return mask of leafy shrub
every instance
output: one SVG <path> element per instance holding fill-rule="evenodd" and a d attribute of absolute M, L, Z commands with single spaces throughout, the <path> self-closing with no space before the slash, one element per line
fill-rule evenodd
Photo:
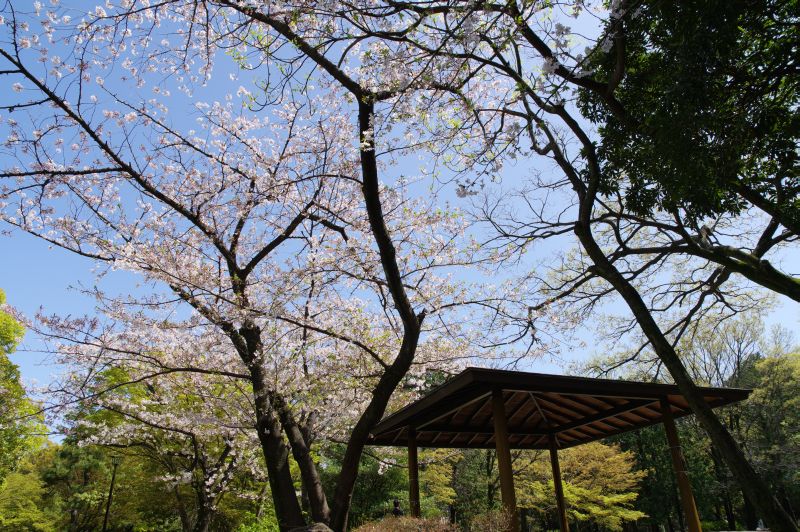
<path fill-rule="evenodd" d="M 355 530 L 354 532 L 458 532 L 459 528 L 437 518 L 419 519 L 405 516 L 399 517 L 390 517 L 377 521 L 366 523 Z"/>
<path fill-rule="evenodd" d="M 470 522 L 469 529 L 472 532 L 503 532 L 508 530 L 511 520 L 510 514 L 503 510 L 496 510 L 475 516 Z"/>

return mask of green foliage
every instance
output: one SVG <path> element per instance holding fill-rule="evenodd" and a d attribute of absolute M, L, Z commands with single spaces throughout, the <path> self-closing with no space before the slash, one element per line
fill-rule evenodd
<path fill-rule="evenodd" d="M 36 435 L 42 432 L 41 415 L 37 414 L 36 404 L 29 398 L 21 382 L 18 367 L 8 359 L 8 355 L 12 353 L 24 335 L 24 328 L 13 316 L 1 308 L 5 303 L 5 293 L 0 289 L 0 482 L 8 472 L 12 471 L 22 456 L 31 449 L 40 444 L 41 440 Z"/>
<path fill-rule="evenodd" d="M 17 470 L 8 474 L 0 488 L 0 531 L 27 531 L 46 532 L 55 531 L 56 516 L 52 512 L 45 504 L 46 490 L 43 482 L 33 463 L 27 460 Z"/>
<path fill-rule="evenodd" d="M 678 508 L 678 502 L 675 481 L 669 451 L 662 427 L 649 427 L 641 430 L 623 434 L 614 439 L 622 449 L 629 449 L 633 456 L 635 469 L 647 472 L 647 481 L 641 484 L 639 490 L 639 498 L 635 507 L 646 515 L 645 522 L 661 523 L 669 521 L 670 517 Z"/>
<path fill-rule="evenodd" d="M 588 523 L 610 530 L 621 530 L 625 522 L 638 520 L 646 516 L 635 508 L 638 486 L 646 472 L 635 470 L 633 453 L 620 451 L 618 447 L 594 442 L 559 452 L 565 501 L 569 520 Z M 517 488 L 518 506 L 530 509 L 544 520 L 553 519 L 557 511 L 549 455 L 542 453 L 523 453 L 516 462 L 530 461 L 518 474 Z"/>
<path fill-rule="evenodd" d="M 60 531 L 99 530 L 102 524 L 112 472 L 110 456 L 120 451 L 89 445 L 77 446 L 69 437 L 62 446 L 48 445 L 30 452 L 17 470 L 9 475 L 0 489 L 0 530 L 56 530 Z M 112 504 L 110 510 L 109 525 L 112 530 L 128 530 L 138 532 L 165 532 L 182 530 L 181 511 L 191 514 L 194 504 L 192 491 L 185 486 L 172 486 L 159 479 L 167 471 L 153 461 L 131 453 L 125 455 L 117 470 Z M 220 504 L 212 522 L 212 530 L 241 530 L 278 531 L 268 495 L 262 499 L 261 518 L 256 518 L 258 502 L 233 496 L 226 497 Z M 239 482 L 250 482 L 250 478 L 242 478 Z"/>
<path fill-rule="evenodd" d="M 765 358 L 756 364 L 756 371 L 759 381 L 757 386 L 743 409 L 742 416 L 739 424 L 746 447 L 752 456 L 755 467 L 763 472 L 763 476 L 775 491 L 794 507 L 800 506 L 800 352 L 785 355 Z"/>
<path fill-rule="evenodd" d="M 236 530 L 238 532 L 279 532 L 280 530 L 277 520 L 273 511 L 270 515 L 259 518 L 255 518 L 248 522 L 239 526 Z"/>
<path fill-rule="evenodd" d="M 419 477 L 420 485 L 421 513 L 423 517 L 430 516 L 439 516 L 456 500 L 456 493 L 452 486 L 451 482 L 455 465 L 461 460 L 462 454 L 450 449 L 427 449 L 420 452 L 419 458 L 421 463 Z"/>
<path fill-rule="evenodd" d="M 7 355 L 13 352 L 24 334 L 24 327 L 10 314 L 0 309 L 0 353 Z M 0 307 L 1 307 L 6 304 L 6 298 L 4 290 L 0 289 Z"/>
<path fill-rule="evenodd" d="M 583 91 L 581 108 L 585 115 L 600 126 L 601 140 L 599 148 L 606 176 L 605 191 L 624 190 L 629 209 L 644 215 L 659 207 L 666 209 L 683 208 L 695 218 L 726 212 L 738 212 L 743 204 L 739 185 L 746 186 L 774 207 L 784 220 L 800 223 L 800 188 L 797 147 L 800 136 L 800 115 L 796 112 L 800 99 L 796 63 L 800 7 L 796 0 L 717 0 L 706 2 L 653 1 L 637 4 L 636 13 L 625 18 L 625 75 L 615 94 L 626 110 L 625 117 L 611 115 L 599 94 Z M 599 77 L 610 77 L 617 63 L 617 51 L 614 47 L 598 59 Z"/>
<path fill-rule="evenodd" d="M 462 459 L 455 464 L 451 484 L 456 494 L 453 504 L 458 522 L 465 524 L 472 522 L 477 516 L 486 514 L 499 508 L 499 487 L 493 452 L 481 450 L 463 450 Z"/>
<path fill-rule="evenodd" d="M 60 515 L 59 525 L 61 529 L 76 530 L 98 528 L 101 522 L 103 509 L 102 504 L 105 499 L 110 481 L 110 473 L 107 469 L 105 458 L 101 450 L 91 446 L 79 447 L 68 441 L 56 450 L 51 461 L 42 468 L 42 478 L 48 490 L 51 503 Z"/>
<path fill-rule="evenodd" d="M 408 513 L 408 488 L 407 469 L 399 467 L 387 467 L 372 457 L 365 455 L 361 458 L 358 475 L 353 494 L 349 521 L 349 525 L 354 528 L 364 523 L 382 518 L 391 513 L 394 498 L 400 500 L 404 511 Z M 327 448 L 323 458 L 326 467 L 321 468 L 321 476 L 326 493 L 333 493 L 334 485 L 340 469 L 339 463 L 344 451 L 343 446 L 334 445 Z"/>
<path fill-rule="evenodd" d="M 564 487 L 565 501 L 568 508 L 568 518 L 572 520 L 593 523 L 609 530 L 622 530 L 624 522 L 634 522 L 646 516 L 632 507 L 638 495 L 634 492 L 606 494 L 599 490 L 576 486 L 566 483 Z M 553 488 L 552 480 L 548 487 Z"/>

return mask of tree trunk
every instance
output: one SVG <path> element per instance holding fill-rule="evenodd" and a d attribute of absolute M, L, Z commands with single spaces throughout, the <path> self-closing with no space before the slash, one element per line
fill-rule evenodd
<path fill-rule="evenodd" d="M 727 487 L 723 495 L 723 504 L 725 515 L 726 522 L 729 530 L 736 530 L 736 522 L 732 504 Z"/>
<path fill-rule="evenodd" d="M 743 497 L 743 506 L 744 522 L 746 530 L 755 530 L 758 525 L 758 517 L 755 509 L 753 505 L 748 498 L 743 489 L 742 491 Z"/>
<path fill-rule="evenodd" d="M 486 483 L 487 511 L 491 511 L 494 506 L 495 494 L 494 476 L 493 475 L 494 470 L 493 459 L 494 455 L 491 451 L 487 450 L 485 451 L 486 462 L 485 460 Z"/>
<path fill-rule="evenodd" d="M 677 486 L 675 486 L 672 491 L 673 497 L 673 507 L 674 507 L 678 523 L 678 529 L 681 531 L 686 531 L 687 527 L 685 521 L 683 509 L 680 503 L 680 499 L 676 496 L 677 490 Z"/>
<path fill-rule="evenodd" d="M 281 424 L 290 444 L 293 456 L 300 470 L 304 491 L 308 498 L 309 507 L 313 522 L 329 524 L 330 520 L 330 512 L 327 500 L 317 468 L 310 451 L 310 447 L 303 432 L 297 423 L 284 399 L 278 393 L 273 393 L 271 397 L 275 409 L 278 413 Z"/>
<path fill-rule="evenodd" d="M 735 530 L 736 524 L 729 488 L 726 476 L 726 471 L 718 452 L 712 446 L 711 451 L 712 462 L 714 466 L 715 476 L 721 488 L 723 509 L 727 526 L 729 530 Z"/>
<path fill-rule="evenodd" d="M 403 326 L 402 342 L 396 357 L 390 365 L 384 365 L 384 371 L 373 391 L 371 400 L 354 427 L 347 445 L 335 491 L 331 527 L 338 532 L 346 532 L 350 504 L 362 453 L 372 428 L 381 418 L 392 394 L 410 368 L 415 355 L 425 314 L 424 310 L 418 314 L 414 310 L 403 285 L 403 278 L 398 265 L 395 248 L 385 222 L 380 195 L 380 188 L 373 133 L 374 103 L 368 100 L 369 94 L 356 95 L 360 98 L 358 116 L 360 140 L 360 158 L 362 174 L 362 192 L 370 226 L 379 254 L 387 286 L 392 297 L 394 307 L 401 319 Z"/>
<path fill-rule="evenodd" d="M 257 520 L 261 520 L 264 515 L 265 506 L 268 483 L 265 483 L 259 493 L 258 499 L 258 503 L 256 512 L 256 516 Z"/>
<path fill-rule="evenodd" d="M 192 528 L 192 532 L 208 532 L 211 522 L 213 516 L 213 512 L 203 504 L 199 504 L 198 507 L 197 516 L 193 527 Z"/>
<path fill-rule="evenodd" d="M 288 450 L 283 440 L 280 424 L 269 401 L 270 393 L 266 385 L 266 376 L 264 370 L 258 362 L 253 362 L 250 367 L 257 420 L 256 426 L 259 439 L 265 459 L 272 496 L 275 507 L 275 512 L 281 531 L 286 531 L 306 524 L 295 492 L 292 478 L 290 472 Z"/>
<path fill-rule="evenodd" d="M 599 275 L 609 282 L 625 301 L 654 350 L 667 368 L 676 384 L 703 428 L 753 504 L 761 514 L 774 532 L 793 532 L 797 530 L 796 525 L 749 463 L 737 444 L 706 402 L 692 380 L 676 352 L 657 324 L 638 291 L 616 268 L 607 257 L 594 239 L 588 223 L 583 218 L 575 226 L 575 232 L 594 264 Z"/>
<path fill-rule="evenodd" d="M 176 484 L 173 488 L 173 492 L 175 496 L 182 528 L 183 532 L 190 532 L 191 528 L 191 523 L 184 504 L 183 499 L 179 492 L 178 486 Z"/>

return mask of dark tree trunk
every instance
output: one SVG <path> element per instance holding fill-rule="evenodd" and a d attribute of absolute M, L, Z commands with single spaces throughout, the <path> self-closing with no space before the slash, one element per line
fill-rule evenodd
<path fill-rule="evenodd" d="M 284 441 L 280 423 L 271 403 L 272 390 L 268 386 L 268 374 L 261 362 L 260 357 L 263 348 L 260 329 L 254 322 L 246 321 L 238 330 L 228 326 L 227 333 L 242 360 L 248 368 L 253 392 L 257 433 L 265 460 L 276 517 L 281 531 L 286 531 L 306 524 L 295 491 L 293 480 L 290 473 L 289 450 Z M 240 294 L 243 308 L 248 306 L 242 287 L 235 284 L 234 292 Z"/>
<path fill-rule="evenodd" d="M 786 491 L 786 484 L 781 484 L 780 493 L 781 499 L 786 510 L 792 517 L 797 522 L 797 515 L 793 507 L 791 498 L 790 494 Z"/>
<path fill-rule="evenodd" d="M 256 517 L 259 521 L 264 515 L 265 505 L 268 485 L 269 484 L 265 483 L 259 493 L 257 510 L 256 511 Z"/>
<path fill-rule="evenodd" d="M 594 240 L 587 225 L 579 222 L 576 226 L 576 233 L 594 263 L 599 274 L 612 285 L 625 301 L 654 350 L 664 364 L 701 425 L 708 434 L 713 444 L 753 503 L 768 522 L 771 529 L 776 532 L 795 532 L 797 528 L 791 518 L 781 506 L 768 487 L 754 470 L 730 434 L 706 402 L 689 375 L 678 355 L 657 324 L 638 291 L 633 286 L 615 267 Z"/>
<path fill-rule="evenodd" d="M 290 471 L 289 456 L 289 451 L 283 440 L 280 423 L 271 407 L 269 398 L 270 392 L 266 385 L 266 375 L 259 363 L 253 363 L 250 367 L 254 397 L 255 409 L 257 417 L 257 432 L 265 458 L 268 473 L 268 477 L 277 518 L 281 531 L 286 531 L 306 524 L 296 495 Z"/>
<path fill-rule="evenodd" d="M 403 285 L 403 278 L 398 265 L 395 248 L 386 224 L 381 202 L 376 153 L 372 131 L 374 107 L 369 94 L 355 94 L 359 99 L 358 120 L 361 146 L 360 153 L 362 176 L 362 192 L 371 230 L 378 250 L 386 282 L 395 308 L 403 324 L 402 342 L 394 362 L 383 367 L 384 371 L 373 391 L 369 404 L 358 420 L 349 438 L 335 490 L 331 526 L 337 532 L 346 532 L 353 490 L 359 467 L 360 459 L 371 429 L 381 418 L 392 394 L 410 368 L 415 355 L 425 314 L 424 310 L 418 314 L 414 310 Z"/>
<path fill-rule="evenodd" d="M 185 532 L 190 532 L 192 526 L 184 504 L 183 498 L 180 494 L 177 485 L 173 487 L 173 493 L 174 493 L 181 523 L 182 530 Z"/>
<path fill-rule="evenodd" d="M 735 530 L 736 524 L 732 501 L 726 473 L 726 469 L 716 448 L 712 447 L 711 454 L 717 481 L 721 488 L 721 494 L 726 523 L 729 530 Z"/>
<path fill-rule="evenodd" d="M 272 394 L 272 401 L 276 411 L 278 412 L 282 427 L 287 436 L 294 458 L 300 470 L 304 492 L 308 499 L 309 507 L 313 522 L 329 524 L 330 520 L 330 511 L 319 473 L 311 455 L 310 446 L 304 433 L 296 421 L 284 399 L 277 394 Z"/>
<path fill-rule="evenodd" d="M 681 531 L 686 531 L 687 529 L 684 516 L 682 507 L 679 499 L 676 494 L 677 492 L 676 486 L 674 486 L 672 491 L 673 495 L 673 505 L 677 519 L 678 523 L 678 529 Z"/>
<path fill-rule="evenodd" d="M 203 504 L 199 504 L 198 507 L 196 519 L 193 527 L 192 528 L 192 532 L 208 532 L 210 527 L 213 516 L 213 512 Z"/>
<path fill-rule="evenodd" d="M 743 511 L 745 528 L 748 530 L 755 530 L 758 525 L 758 517 L 756 513 L 756 510 L 751 502 L 748 498 L 743 489 L 742 491 L 744 500 L 743 507 Z"/>
<path fill-rule="evenodd" d="M 208 532 L 213 517 L 212 502 L 208 492 L 204 480 L 194 483 L 195 492 L 196 508 L 193 524 L 191 528 L 192 532 Z M 201 466 L 205 473 L 205 464 L 201 461 Z"/>
<path fill-rule="evenodd" d="M 486 449 L 485 454 L 486 460 L 485 465 L 487 496 L 487 511 L 491 511 L 494 506 L 494 502 L 496 493 L 493 474 L 494 467 L 493 462 L 493 452 Z"/>
<path fill-rule="evenodd" d="M 732 504 L 727 487 L 723 495 L 723 504 L 727 526 L 729 530 L 736 530 L 736 522 Z"/>

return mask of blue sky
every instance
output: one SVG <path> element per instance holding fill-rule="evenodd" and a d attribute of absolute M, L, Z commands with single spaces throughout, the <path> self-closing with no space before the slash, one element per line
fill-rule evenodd
<path fill-rule="evenodd" d="M 0 238 L 0 287 L 6 292 L 8 303 L 28 318 L 32 318 L 41 308 L 47 314 L 78 315 L 92 313 L 94 309 L 93 301 L 79 292 L 81 286 L 90 287 L 95 284 L 95 276 L 92 270 L 97 266 L 90 260 L 57 248 L 51 248 L 47 243 L 25 233 L 14 231 L 9 235 Z M 47 357 L 41 353 L 42 343 L 33 333 L 28 333 L 18 351 L 12 355 L 12 360 L 19 365 L 25 382 L 43 384 L 49 380 L 55 368 L 47 363 Z M 105 277 L 102 284 L 106 289 L 117 291 L 131 290 L 137 283 L 136 277 L 131 273 L 115 271 Z"/>
<path fill-rule="evenodd" d="M 94 313 L 94 300 L 80 292 L 81 287 L 93 287 L 96 281 L 95 270 L 98 266 L 91 260 L 57 248 L 52 248 L 45 242 L 18 231 L 14 231 L 0 238 L 0 287 L 5 290 L 9 303 L 26 316 L 33 317 L 40 309 L 49 314 L 75 315 L 90 314 Z M 12 360 L 19 365 L 25 382 L 42 385 L 48 382 L 54 373 L 61 370 L 48 362 L 48 357 L 41 352 L 43 344 L 33 333 L 28 333 L 16 354 L 12 354 Z M 124 271 L 111 271 L 102 278 L 100 287 L 112 293 L 123 293 L 140 290 L 141 277 Z M 797 304 L 785 298 L 780 298 L 776 307 L 766 318 L 767 325 L 780 324 L 795 332 L 800 321 Z M 580 361 L 597 354 L 596 347 L 590 342 L 592 330 L 589 326 L 579 332 L 578 337 L 587 342 L 586 347 L 563 353 L 562 361 L 566 363 Z M 531 370 L 560 373 L 565 370 L 561 362 L 545 357 L 531 365 Z M 797 264 L 796 253 L 784 260 L 784 265 Z"/>
<path fill-rule="evenodd" d="M 8 302 L 25 315 L 32 318 L 41 307 L 47 313 L 66 315 L 90 314 L 94 312 L 94 300 L 80 293 L 80 287 L 92 287 L 96 281 L 93 269 L 98 266 L 90 260 L 56 248 L 51 249 L 47 243 L 17 231 L 13 231 L 0 238 L 0 287 L 6 291 Z M 28 382 L 46 383 L 57 368 L 47 364 L 47 357 L 41 353 L 42 344 L 34 335 L 28 334 L 18 352 L 11 358 L 20 366 L 24 379 Z M 131 273 L 112 271 L 102 279 L 102 287 L 112 293 L 125 293 L 139 290 L 138 283 L 142 280 Z M 797 329 L 799 317 L 798 305 L 783 298 L 766 320 L 769 325 L 779 323 L 792 330 Z M 596 354 L 597 347 L 591 341 L 591 323 L 577 335 L 587 341 L 587 347 L 572 351 L 564 356 L 564 362 L 574 362 Z M 247 83 L 238 81 L 207 88 L 206 98 L 220 98 L 223 90 L 234 92 L 237 85 Z M 559 372 L 565 370 L 552 360 L 544 359 L 530 368 L 540 371 Z M 789 270 L 797 270 L 800 263 L 800 251 L 784 256 L 783 267 Z M 214 72 L 218 79 L 226 79 L 233 65 L 229 64 Z M 417 174 L 418 169 L 410 164 L 408 168 L 397 168 L 398 173 Z M 548 242 L 544 252 L 554 245 Z M 5 166 L 5 161 L 0 161 L 0 165 Z M 516 170 L 512 168 L 507 171 L 512 173 Z M 624 309 L 614 308 L 618 312 Z"/>

